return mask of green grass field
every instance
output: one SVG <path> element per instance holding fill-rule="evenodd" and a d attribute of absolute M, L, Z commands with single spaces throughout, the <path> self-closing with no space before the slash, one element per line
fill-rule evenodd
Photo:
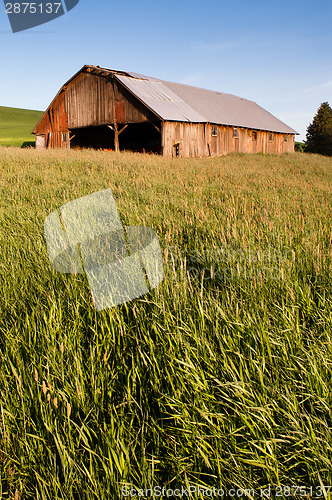
<path fill-rule="evenodd" d="M 0 497 L 6 499 L 119 499 L 131 488 L 194 486 L 239 489 L 236 498 L 259 498 L 261 488 L 271 486 L 271 498 L 290 498 L 288 487 L 305 487 L 293 492 L 292 498 L 331 498 L 328 486 L 332 484 L 332 276 L 332 159 L 310 154 L 262 155 L 234 154 L 220 158 L 166 160 L 158 156 L 90 151 L 42 151 L 0 148 L 0 288 Z M 98 313 L 94 310 L 86 278 L 81 275 L 62 275 L 50 268 L 43 231 L 45 216 L 68 201 L 111 186 L 124 225 L 146 225 L 157 230 L 163 252 L 165 279 L 155 291 L 132 302 Z M 190 498 L 207 498 L 196 492 Z"/>
<path fill-rule="evenodd" d="M 31 132 L 43 114 L 43 112 L 38 111 L 6 107 L 0 106 L 0 146 L 18 146 L 20 147 L 24 145 L 34 145 L 34 137 Z"/>

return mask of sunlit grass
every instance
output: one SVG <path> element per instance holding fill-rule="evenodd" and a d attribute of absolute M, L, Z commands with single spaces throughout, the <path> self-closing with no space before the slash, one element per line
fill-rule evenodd
<path fill-rule="evenodd" d="M 0 148 L 0 277 L 1 283 L 0 316 L 0 497 L 9 498 L 64 499 L 120 499 L 123 485 L 144 488 L 193 484 L 258 489 L 267 485 L 332 485 L 331 388 L 332 343 L 331 272 L 332 159 L 314 155 L 288 154 L 283 156 L 234 154 L 221 158 L 167 160 L 156 156 L 122 153 L 41 151 Z M 83 276 L 61 275 L 51 270 L 43 234 L 45 216 L 70 200 L 111 187 L 124 225 L 153 226 L 159 237 L 165 264 L 165 279 L 160 287 L 148 295 L 120 307 L 98 313 L 94 310 L 87 282 Z"/>

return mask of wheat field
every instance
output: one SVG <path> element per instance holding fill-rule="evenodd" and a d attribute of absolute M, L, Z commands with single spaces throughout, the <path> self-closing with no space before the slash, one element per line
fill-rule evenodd
<path fill-rule="evenodd" d="M 232 154 L 222 158 L 168 159 L 152 155 L 95 151 L 42 151 L 0 147 L 0 350 L 0 499 L 121 499 L 130 488 L 141 489 L 186 487 L 251 489 L 245 498 L 257 498 L 260 488 L 303 486 L 305 498 L 330 498 L 328 485 L 332 485 L 332 395 L 331 391 L 332 339 L 331 275 L 332 265 L 332 159 L 310 154 L 260 155 Z M 129 303 L 96 313 L 85 276 L 57 274 L 50 266 L 43 231 L 46 216 L 68 201 L 111 187 L 123 225 L 145 225 L 157 231 L 163 255 L 165 279 L 156 290 Z M 205 498 L 198 490 L 191 498 Z"/>

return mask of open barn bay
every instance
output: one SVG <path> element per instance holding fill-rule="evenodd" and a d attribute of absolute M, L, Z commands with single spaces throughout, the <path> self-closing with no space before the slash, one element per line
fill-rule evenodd
<path fill-rule="evenodd" d="M 263 487 L 305 486 L 307 498 L 314 497 L 315 488 L 332 484 L 332 318 L 331 273 L 332 159 L 305 154 L 259 155 L 234 154 L 220 158 L 166 160 L 159 156 L 91 151 L 41 151 L 0 148 L 0 352 L 0 497 L 29 499 L 121 499 L 124 487 L 148 489 L 159 485 L 170 488 L 195 486 L 253 490 L 246 498 L 255 498 Z M 161 286 L 149 294 L 127 304 L 98 313 L 94 310 L 86 278 L 81 275 L 61 275 L 50 268 L 42 226 L 47 215 L 68 201 L 111 186 L 124 225 L 146 225 L 157 230 L 163 252 L 165 277 Z"/>

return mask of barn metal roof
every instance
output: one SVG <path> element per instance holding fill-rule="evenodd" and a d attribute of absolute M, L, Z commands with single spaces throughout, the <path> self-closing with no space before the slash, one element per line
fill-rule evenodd
<path fill-rule="evenodd" d="M 129 90 L 134 94 L 162 119 L 168 121 L 202 122 L 206 122 L 206 118 L 196 110 L 184 99 L 174 92 L 161 81 L 129 77 L 121 75 L 116 75 L 116 78 Z"/>
<path fill-rule="evenodd" d="M 207 122 L 218 124 L 270 131 L 282 133 L 297 134 L 297 132 L 253 101 L 241 98 L 234 95 L 197 88 L 187 85 L 169 82 L 164 82 L 166 86 L 183 99 L 198 112 L 204 116 Z"/>
<path fill-rule="evenodd" d="M 283 133 L 298 134 L 297 132 L 253 101 L 230 94 L 213 91 L 178 83 L 161 80 L 134 73 L 128 73 L 129 77 L 125 76 L 118 77 L 126 87 L 134 93 L 164 120 L 199 122 L 207 122 L 217 124 Z M 163 95 L 158 95 L 158 83 L 163 87 Z M 163 101 L 169 95 L 169 101 L 167 107 Z M 181 101 L 175 101 L 174 93 Z M 184 114 L 184 102 L 186 106 L 186 111 Z"/>

